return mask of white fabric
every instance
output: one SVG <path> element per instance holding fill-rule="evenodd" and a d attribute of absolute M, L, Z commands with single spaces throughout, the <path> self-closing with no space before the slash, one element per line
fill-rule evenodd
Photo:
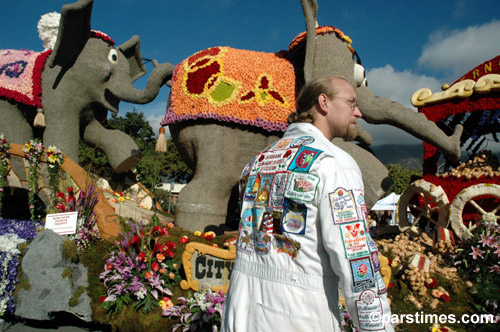
<path fill-rule="evenodd" d="M 376 202 L 374 206 L 370 210 L 384 211 L 382 210 L 395 211 L 397 207 L 397 205 L 400 197 L 401 196 L 394 193 L 392 193 L 387 196 L 383 198 Z"/>
<path fill-rule="evenodd" d="M 248 221 L 244 221 L 244 208 L 240 225 L 240 236 L 237 243 L 237 255 L 232 273 L 223 316 L 222 331 L 229 332 L 260 331 L 340 331 L 340 314 L 338 306 L 338 294 L 339 284 L 343 291 L 350 315 L 358 327 L 358 312 L 362 313 L 363 326 L 367 328 L 366 317 L 373 312 L 390 315 L 390 310 L 380 273 L 373 270 L 373 279 L 369 286 L 357 285 L 358 289 L 354 292 L 354 278 L 351 268 L 351 262 L 346 258 L 348 252 L 344 247 L 343 235 L 347 238 L 346 227 L 357 223 L 341 223 L 340 217 L 345 216 L 338 208 L 335 215 L 330 204 L 330 194 L 342 187 L 345 191 L 352 190 L 356 199 L 354 215 L 359 216 L 358 226 L 367 220 L 363 194 L 363 186 L 360 170 L 353 158 L 327 140 L 317 128 L 310 124 L 301 123 L 291 125 L 280 142 L 288 139 L 306 136 L 314 138 L 314 142 L 304 146 L 322 151 L 305 174 L 319 177 L 316 193 L 311 201 L 304 203 L 307 214 L 304 235 L 283 231 L 284 236 L 301 244 L 296 257 L 292 258 L 289 254 L 275 250 L 279 235 L 271 234 L 271 246 L 268 252 L 257 251 L 257 239 L 262 238 L 262 220 L 258 217 L 252 225 L 251 236 L 246 236 L 244 231 L 248 230 Z M 371 244 L 369 258 L 376 249 L 369 236 L 365 225 L 364 235 L 366 239 L 363 248 Z M 261 169 L 255 159 L 243 171 L 252 174 Z M 372 331 L 394 331 L 388 322 L 385 327 L 367 327 Z M 254 212 L 258 203 L 250 202 Z M 356 254 L 356 250 L 350 250 L 348 254 Z M 274 152 L 275 145 L 269 150 Z M 338 223 L 334 223 L 334 214 Z M 250 204 L 245 199 L 243 204 Z"/>

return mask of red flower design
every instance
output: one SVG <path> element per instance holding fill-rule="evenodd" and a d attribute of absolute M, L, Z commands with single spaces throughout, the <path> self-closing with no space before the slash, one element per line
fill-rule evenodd
<path fill-rule="evenodd" d="M 156 262 L 152 262 L 151 266 L 153 271 L 156 272 L 159 270 L 159 264 Z"/>
<path fill-rule="evenodd" d="M 437 282 L 435 278 L 432 278 L 432 282 L 428 283 L 426 283 L 426 286 L 429 288 L 435 288 L 437 286 Z"/>
<path fill-rule="evenodd" d="M 145 261 L 146 256 L 144 252 L 140 252 L 138 255 L 139 262 L 140 261 L 142 262 Z"/>
<path fill-rule="evenodd" d="M 187 236 L 183 236 L 179 239 L 179 243 L 184 244 L 188 243 L 190 240 Z"/>
<path fill-rule="evenodd" d="M 106 296 L 102 296 L 99 298 L 101 303 L 103 303 L 106 298 Z"/>
<path fill-rule="evenodd" d="M 448 302 L 450 301 L 450 297 L 446 294 L 442 294 L 441 297 L 441 298 L 444 302 Z"/>

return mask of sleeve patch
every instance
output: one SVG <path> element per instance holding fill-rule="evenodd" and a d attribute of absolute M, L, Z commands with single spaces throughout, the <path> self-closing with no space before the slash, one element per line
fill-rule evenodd
<path fill-rule="evenodd" d="M 384 320 L 382 319 L 375 321 L 374 317 L 378 317 L 382 318 L 383 311 L 382 304 L 380 299 L 373 290 L 364 290 L 360 295 L 358 300 L 355 300 L 356 310 L 358 315 L 359 327 L 361 329 L 369 331 L 373 331 L 384 330 L 385 327 Z"/>
<path fill-rule="evenodd" d="M 370 255 L 369 248 L 367 242 L 367 234 L 364 223 L 361 221 L 345 224 L 340 225 L 341 233 L 345 251 L 346 258 L 350 259 L 362 257 Z"/>
<path fill-rule="evenodd" d="M 356 259 L 350 260 L 351 269 L 353 281 L 353 292 L 358 293 L 364 290 L 374 288 L 376 284 L 376 281 L 369 257 L 362 257 Z"/>
<path fill-rule="evenodd" d="M 333 193 L 329 193 L 329 200 L 331 207 L 334 224 L 341 224 L 360 220 L 356 206 L 356 202 L 354 198 L 353 190 L 347 190 L 339 186 Z"/>
<path fill-rule="evenodd" d="M 298 201 L 309 202 L 315 199 L 317 187 L 320 180 L 318 176 L 311 174 L 299 172 L 290 172 L 286 187 L 285 197 L 293 200 Z"/>
<path fill-rule="evenodd" d="M 288 169 L 291 170 L 304 172 L 308 172 L 313 163 L 317 157 L 322 151 L 320 150 L 308 147 L 301 147 L 298 151 L 295 157 L 291 163 Z"/>

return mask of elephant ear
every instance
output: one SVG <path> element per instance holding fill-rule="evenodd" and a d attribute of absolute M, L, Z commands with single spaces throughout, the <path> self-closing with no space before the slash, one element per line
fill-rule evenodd
<path fill-rule="evenodd" d="M 90 29 L 93 0 L 81 0 L 71 4 L 63 5 L 61 12 L 61 16 L 57 40 L 52 53 L 48 60 L 47 64 L 51 68 L 58 65 L 64 68 L 71 66 L 83 49 L 91 34 L 91 27 Z"/>
<path fill-rule="evenodd" d="M 304 66 L 304 78 L 306 83 L 312 79 L 312 75 L 314 66 L 315 46 L 316 29 L 317 21 L 317 16 L 318 6 L 316 0 L 301 0 L 305 21 L 307 38 L 306 36 L 306 48 Z"/>
<path fill-rule="evenodd" d="M 118 48 L 124 55 L 127 59 L 129 63 L 130 71 L 130 75 L 132 82 L 145 75 L 147 71 L 141 56 L 140 47 L 140 36 L 135 35 L 126 42 L 119 46 Z"/>

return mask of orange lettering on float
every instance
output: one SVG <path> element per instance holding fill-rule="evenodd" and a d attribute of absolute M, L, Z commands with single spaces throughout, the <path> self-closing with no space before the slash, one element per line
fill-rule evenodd
<path fill-rule="evenodd" d="M 489 63 L 485 63 L 484 68 L 484 72 L 485 74 L 492 71 L 492 65 L 490 61 Z"/>
<path fill-rule="evenodd" d="M 479 70 L 477 69 L 476 68 L 473 72 L 473 79 L 477 79 L 475 78 L 479 77 Z"/>

